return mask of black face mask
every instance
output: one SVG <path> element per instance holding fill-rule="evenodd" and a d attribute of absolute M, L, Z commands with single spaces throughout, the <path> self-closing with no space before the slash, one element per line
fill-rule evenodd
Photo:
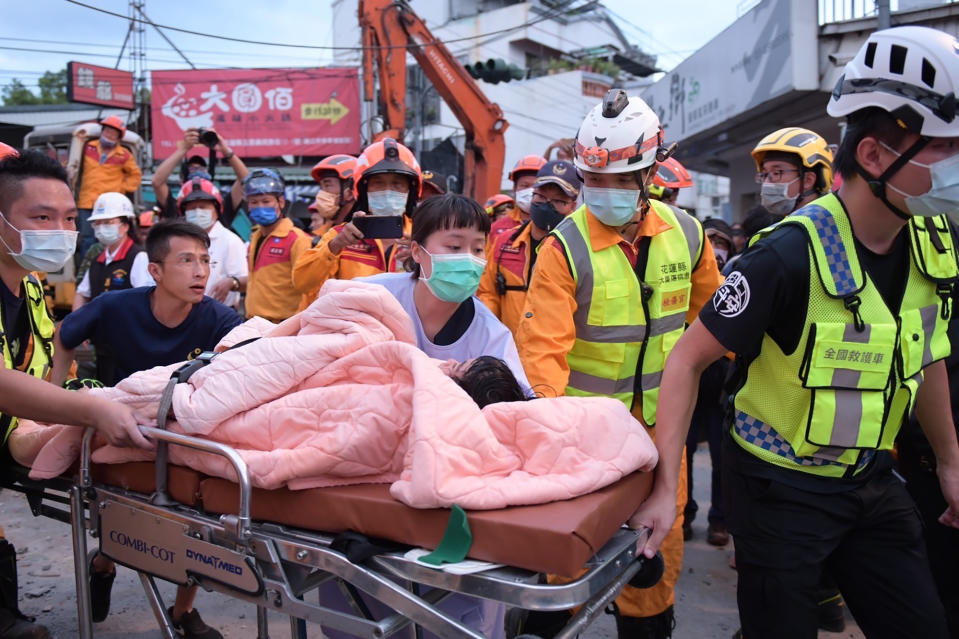
<path fill-rule="evenodd" d="M 530 206 L 529 214 L 533 224 L 542 230 L 548 232 L 552 231 L 559 222 L 563 220 L 565 216 L 559 213 L 550 202 L 532 202 Z"/>

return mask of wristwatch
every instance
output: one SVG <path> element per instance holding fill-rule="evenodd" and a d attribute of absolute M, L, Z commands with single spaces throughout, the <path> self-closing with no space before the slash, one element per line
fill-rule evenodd
<path fill-rule="evenodd" d="M 233 284 L 231 288 L 231 291 L 239 291 L 240 289 L 241 284 L 238 278 L 234 276 L 231 276 L 232 281 L 233 279 Z"/>

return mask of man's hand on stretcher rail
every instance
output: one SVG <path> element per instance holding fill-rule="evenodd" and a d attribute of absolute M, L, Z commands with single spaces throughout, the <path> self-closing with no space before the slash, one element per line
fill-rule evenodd
<path fill-rule="evenodd" d="M 728 352 L 697 318 L 677 342 L 667 359 L 662 378 L 656 416 L 655 441 L 659 454 L 653 488 L 649 496 L 628 522 L 629 527 L 637 529 L 644 525 L 652 530 L 649 539 L 636 551 L 650 558 L 654 556 L 663 540 L 674 524 L 677 514 L 676 504 L 680 470 L 687 434 L 697 399 L 700 378 L 703 372 L 710 364 L 724 356 Z"/>
<path fill-rule="evenodd" d="M 137 425 L 152 425 L 152 423 L 129 406 L 110 401 L 85 392 L 68 391 L 42 380 L 18 371 L 0 368 L 0 411 L 21 418 L 53 423 L 68 424 L 95 428 L 109 443 L 118 446 L 134 446 L 146 449 L 154 449 L 153 444 L 142 435 Z"/>

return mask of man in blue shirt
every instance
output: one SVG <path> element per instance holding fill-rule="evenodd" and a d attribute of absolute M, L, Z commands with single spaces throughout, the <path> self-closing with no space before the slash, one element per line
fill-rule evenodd
<path fill-rule="evenodd" d="M 62 384 L 74 357 L 74 349 L 85 340 L 92 340 L 97 352 L 97 377 L 106 384 L 113 385 L 137 371 L 184 361 L 214 348 L 221 338 L 243 321 L 234 310 L 204 295 L 210 270 L 209 237 L 203 229 L 182 219 L 161 222 L 152 227 L 147 238 L 148 270 L 156 283 L 156 287 L 144 287 L 104 293 L 65 318 L 55 338 L 53 377 L 55 383 Z M 222 639 L 220 633 L 206 625 L 192 606 L 196 587 L 179 587 L 174 605 L 169 613 L 180 636 L 205 639 Z M 94 553 L 91 559 L 91 587 L 93 620 L 102 622 L 109 613 L 110 591 L 115 573 L 113 562 Z"/>

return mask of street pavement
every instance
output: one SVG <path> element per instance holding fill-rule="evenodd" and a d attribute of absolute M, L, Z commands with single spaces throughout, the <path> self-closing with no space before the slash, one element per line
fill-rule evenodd
<path fill-rule="evenodd" d="M 22 494 L 4 490 L 0 495 L 0 521 L 19 555 L 21 607 L 26 614 L 35 615 L 61 639 L 76 636 L 76 615 L 71 541 L 68 526 L 50 519 L 33 517 Z M 676 595 L 677 626 L 673 634 L 674 639 L 729 639 L 739 626 L 735 595 L 736 572 L 728 566 L 731 548 L 716 548 L 707 544 L 705 515 L 709 506 L 710 465 L 708 452 L 703 444 L 694 458 L 694 491 L 702 514 L 694 523 L 694 538 L 686 543 L 684 564 Z M 106 621 L 95 625 L 96 638 L 155 639 L 161 636 L 138 579 L 132 571 L 120 567 L 114 584 L 111 613 Z M 219 629 L 226 638 L 256 638 L 255 607 L 212 593 L 200 591 L 195 605 L 207 623 Z M 615 626 L 611 617 L 604 615 L 582 636 L 587 639 L 615 639 Z M 859 639 L 863 637 L 847 612 L 847 630 L 842 633 L 820 632 L 820 639 Z M 271 637 L 289 637 L 289 621 L 279 614 L 270 613 Z M 160 582 L 161 594 L 172 604 L 174 586 Z M 308 637 L 321 637 L 320 627 L 308 623 Z"/>

